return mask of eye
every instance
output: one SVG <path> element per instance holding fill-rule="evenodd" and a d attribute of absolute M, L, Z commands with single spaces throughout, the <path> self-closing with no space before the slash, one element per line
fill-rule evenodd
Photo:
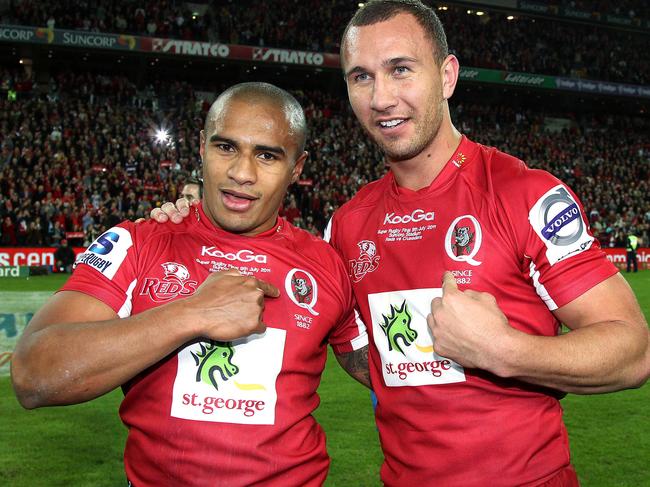
<path fill-rule="evenodd" d="M 277 160 L 278 158 L 275 154 L 268 152 L 263 152 L 258 155 L 259 158 L 266 162 L 269 162 Z"/>
<path fill-rule="evenodd" d="M 396 66 L 394 70 L 394 73 L 398 75 L 402 75 L 406 74 L 411 71 L 408 67 L 404 66 Z"/>
<path fill-rule="evenodd" d="M 368 73 L 359 73 L 353 77 L 353 80 L 356 82 L 361 82 L 366 81 L 371 78 L 370 77 Z"/>
<path fill-rule="evenodd" d="M 223 152 L 233 152 L 234 150 L 233 146 L 227 143 L 222 143 L 217 143 L 215 146 L 217 149 Z"/>

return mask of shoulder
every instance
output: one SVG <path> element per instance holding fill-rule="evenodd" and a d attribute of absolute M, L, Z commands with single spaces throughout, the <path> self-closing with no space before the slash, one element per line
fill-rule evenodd
<path fill-rule="evenodd" d="M 293 245 L 296 251 L 306 258 L 316 263 L 320 263 L 328 267 L 335 265 L 339 260 L 338 254 L 334 250 L 326 241 L 314 235 L 287 222 L 288 231 Z"/>
<path fill-rule="evenodd" d="M 376 204 L 385 194 L 390 183 L 390 178 L 386 175 L 379 179 L 367 184 L 358 190 L 358 191 L 349 201 L 344 204 L 336 211 L 335 216 L 339 220 L 344 217 L 359 212 L 374 208 Z"/>
<path fill-rule="evenodd" d="M 560 180 L 548 172 L 543 170 L 529 168 L 525 162 L 518 158 L 492 147 L 477 144 L 478 148 L 477 164 L 474 170 L 475 181 L 483 186 L 488 191 L 494 195 L 501 201 L 512 201 L 531 200 L 539 197 L 552 188 L 562 184 Z"/>

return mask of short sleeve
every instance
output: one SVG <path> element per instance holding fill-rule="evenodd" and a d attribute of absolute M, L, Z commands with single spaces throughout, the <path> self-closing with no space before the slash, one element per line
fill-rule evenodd
<path fill-rule="evenodd" d="M 82 253 L 78 255 L 75 264 L 75 271 L 60 291 L 78 291 L 96 298 L 107 304 L 121 317 L 129 316 L 131 311 L 131 294 L 137 282 L 136 263 L 136 251 L 134 245 L 133 226 L 129 221 L 108 230 L 101 235 Z"/>
<path fill-rule="evenodd" d="M 518 240 L 517 245 L 524 257 L 523 261 L 528 265 L 528 271 L 538 293 L 551 311 L 564 306 L 607 278 L 615 274 L 618 270 L 607 259 L 598 242 L 592 235 L 583 207 L 577 196 L 563 183 L 545 171 L 526 169 L 522 177 L 512 187 L 517 196 L 513 198 L 506 198 L 504 204 L 509 214 L 513 216 L 514 230 Z"/>

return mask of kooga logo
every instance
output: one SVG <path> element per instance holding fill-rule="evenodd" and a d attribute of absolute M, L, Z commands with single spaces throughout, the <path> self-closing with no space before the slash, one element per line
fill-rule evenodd
<path fill-rule="evenodd" d="M 434 211 L 426 212 L 421 209 L 416 209 L 409 215 L 397 215 L 393 212 L 385 215 L 384 225 L 389 224 L 396 225 L 394 224 L 399 224 L 424 221 L 434 221 Z"/>
<path fill-rule="evenodd" d="M 213 246 L 209 247 L 203 246 L 201 254 L 203 256 L 207 255 L 213 257 L 226 259 L 231 261 L 250 262 L 254 261 L 255 262 L 264 264 L 267 263 L 267 255 L 256 255 L 251 250 L 245 249 L 240 250 L 236 253 L 224 253 Z"/>

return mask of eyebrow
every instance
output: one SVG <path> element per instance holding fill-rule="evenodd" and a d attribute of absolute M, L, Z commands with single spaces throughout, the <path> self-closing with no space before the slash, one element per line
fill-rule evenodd
<path fill-rule="evenodd" d="M 382 67 L 392 66 L 396 66 L 400 64 L 411 62 L 411 63 L 418 62 L 415 58 L 404 56 L 399 57 L 391 58 L 381 62 Z M 346 72 L 345 77 L 347 78 L 354 74 L 363 73 L 368 70 L 360 66 L 355 66 Z"/>
<path fill-rule="evenodd" d="M 286 151 L 282 147 L 276 146 L 270 146 L 261 144 L 256 144 L 253 148 L 258 151 L 270 152 L 282 156 L 286 156 Z M 209 139 L 209 143 L 213 144 L 219 142 L 226 143 L 234 147 L 238 148 L 239 144 L 235 141 L 226 137 L 221 136 L 218 134 L 213 134 Z"/>

